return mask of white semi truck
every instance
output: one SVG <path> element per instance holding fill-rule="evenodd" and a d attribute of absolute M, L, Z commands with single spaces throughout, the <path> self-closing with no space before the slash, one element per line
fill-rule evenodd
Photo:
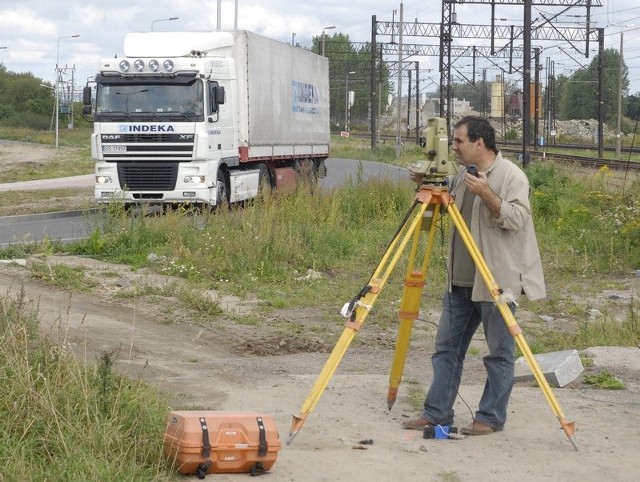
<path fill-rule="evenodd" d="M 245 31 L 217 32 L 156 32 L 128 34 L 125 38 L 124 57 L 104 59 L 95 78 L 95 86 L 85 88 L 83 93 L 84 113 L 93 114 L 94 130 L 91 141 L 92 156 L 95 160 L 95 199 L 102 203 L 118 201 L 127 205 L 142 204 L 166 205 L 188 203 L 210 206 L 241 201 L 255 197 L 262 186 L 290 187 L 301 173 L 321 178 L 327 173 L 324 163 L 329 151 L 329 87 L 327 59 L 312 52 Z"/>

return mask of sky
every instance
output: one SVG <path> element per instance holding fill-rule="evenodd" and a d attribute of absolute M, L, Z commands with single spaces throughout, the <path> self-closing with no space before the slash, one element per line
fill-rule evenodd
<path fill-rule="evenodd" d="M 124 36 L 129 32 L 160 31 L 199 31 L 216 30 L 219 24 L 222 30 L 247 30 L 288 43 L 294 41 L 304 47 L 311 47 L 312 38 L 321 35 L 324 28 L 327 35 L 338 33 L 348 35 L 353 42 L 370 42 L 372 18 L 375 14 L 377 21 L 399 21 L 400 1 L 366 0 L 228 0 L 220 2 L 220 20 L 217 0 L 81 0 L 0 0 L 0 62 L 11 72 L 29 72 L 51 84 L 55 83 L 55 65 L 66 66 L 65 79 L 81 86 L 95 74 L 100 59 L 122 55 Z M 630 94 L 640 93 L 640 0 L 592 0 L 598 7 L 592 7 L 592 26 L 605 29 L 605 47 L 619 50 L 621 33 L 623 38 L 623 56 L 629 68 Z M 584 55 L 584 42 L 577 45 L 564 41 L 533 41 L 532 46 L 541 48 L 540 64 L 544 66 L 553 65 L 556 74 L 568 75 L 589 64 L 597 53 L 597 42 L 592 43 L 589 58 Z M 408 0 L 402 2 L 403 21 L 440 24 L 443 4 L 437 0 Z M 465 25 L 490 25 L 491 10 L 489 5 L 463 3 L 454 6 L 458 23 Z M 411 57 L 419 63 L 422 91 L 432 91 L 439 82 L 438 57 Z M 496 6 L 496 25 L 522 25 L 523 5 Z M 555 25 L 559 27 L 584 27 L 586 9 L 574 7 L 557 18 Z M 532 13 L 534 24 L 561 12 L 565 8 L 534 5 Z M 455 60 L 454 80 L 472 76 L 471 58 Z M 478 61 L 475 70 L 477 76 L 486 69 L 488 80 L 500 72 L 500 68 L 491 63 Z M 489 40 L 456 39 L 454 45 L 489 45 Z M 405 39 L 404 43 L 438 44 L 436 39 Z M 378 41 L 391 42 L 390 36 L 380 36 Z M 522 70 L 521 58 L 513 61 Z M 512 73 L 514 81 L 522 77 Z"/>

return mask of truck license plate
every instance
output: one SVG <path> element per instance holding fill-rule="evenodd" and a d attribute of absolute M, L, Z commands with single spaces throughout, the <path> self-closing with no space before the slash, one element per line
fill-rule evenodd
<path fill-rule="evenodd" d="M 127 152 L 127 147 L 124 145 L 103 145 L 102 148 L 102 152 L 105 153 L 123 153 Z"/>

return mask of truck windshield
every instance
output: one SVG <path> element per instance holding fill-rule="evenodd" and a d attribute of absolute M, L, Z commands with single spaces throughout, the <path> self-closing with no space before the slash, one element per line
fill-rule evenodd
<path fill-rule="evenodd" d="M 149 117 L 157 120 L 171 117 L 172 121 L 178 120 L 193 121 L 203 119 L 204 113 L 203 87 L 201 80 L 193 79 L 187 83 L 170 83 L 165 80 L 161 82 L 148 81 L 143 84 L 138 78 L 135 82 L 127 83 L 120 80 L 111 84 L 107 81 L 97 83 L 95 115 L 97 120 L 103 120 L 116 119 L 124 117 L 130 120 L 148 120 Z"/>

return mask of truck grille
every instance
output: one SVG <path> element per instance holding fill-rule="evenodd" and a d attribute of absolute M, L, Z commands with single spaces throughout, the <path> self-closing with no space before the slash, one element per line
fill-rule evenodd
<path fill-rule="evenodd" d="M 121 189 L 133 191 L 153 191 L 155 190 L 170 191 L 174 189 L 176 184 L 178 169 L 178 163 L 149 163 L 151 162 L 137 163 L 134 162 L 130 163 L 118 163 L 118 173 Z"/>
<path fill-rule="evenodd" d="M 191 134 L 145 133 L 138 133 L 134 134 L 103 134 L 101 137 L 103 157 L 105 161 L 134 161 L 138 160 L 159 161 L 188 161 L 192 159 L 193 155 L 195 135 Z"/>

